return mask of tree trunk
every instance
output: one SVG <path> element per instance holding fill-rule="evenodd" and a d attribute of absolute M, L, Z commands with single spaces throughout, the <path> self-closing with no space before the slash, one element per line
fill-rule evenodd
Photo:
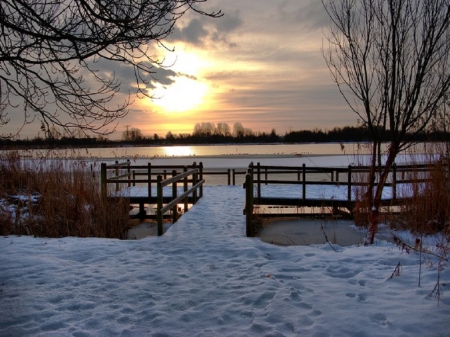
<path fill-rule="evenodd" d="M 382 193 L 391 169 L 395 161 L 395 159 L 398 153 L 398 147 L 395 142 L 391 142 L 388 157 L 386 161 L 385 165 L 377 185 L 375 194 L 373 198 L 372 206 L 370 214 L 369 221 L 370 222 L 368 231 L 367 236 L 365 240 L 365 244 L 374 244 L 374 237 L 377 230 L 379 218 L 379 210 L 381 203 Z"/>

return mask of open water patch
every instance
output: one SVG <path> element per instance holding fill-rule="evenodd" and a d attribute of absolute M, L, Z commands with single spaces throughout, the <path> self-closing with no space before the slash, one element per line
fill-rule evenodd
<path fill-rule="evenodd" d="M 328 242 L 342 246 L 350 246 L 362 243 L 366 232 L 357 228 L 351 220 L 328 220 L 306 219 L 295 219 L 285 220 L 275 219 L 265 224 L 258 234 L 263 242 L 279 245 L 302 245 L 323 244 Z"/>

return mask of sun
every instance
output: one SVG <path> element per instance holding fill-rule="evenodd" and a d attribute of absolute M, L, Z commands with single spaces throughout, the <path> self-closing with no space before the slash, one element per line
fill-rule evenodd
<path fill-rule="evenodd" d="M 169 78 L 174 81 L 169 85 L 164 85 L 160 83 L 154 83 L 155 86 L 151 92 L 152 97 L 151 104 L 159 110 L 163 112 L 183 112 L 191 110 L 203 104 L 206 97 L 210 89 L 207 81 L 203 79 L 204 68 L 209 65 L 210 61 L 206 58 L 202 57 L 199 53 L 193 52 L 188 52 L 182 48 L 176 53 L 166 53 L 163 57 L 167 66 L 177 74 Z"/>
<path fill-rule="evenodd" d="M 152 90 L 152 104 L 161 108 L 166 112 L 182 112 L 191 110 L 202 104 L 203 100 L 207 93 L 208 89 L 208 85 L 193 78 L 185 76 L 175 78 L 173 83 L 168 86 L 164 86 L 158 83 L 155 89 Z"/>

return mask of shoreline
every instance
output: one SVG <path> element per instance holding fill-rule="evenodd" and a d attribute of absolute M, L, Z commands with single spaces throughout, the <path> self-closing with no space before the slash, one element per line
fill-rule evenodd
<path fill-rule="evenodd" d="M 228 154 L 206 155 L 181 155 L 177 156 L 175 155 L 171 156 L 167 155 L 134 155 L 112 156 L 83 155 L 65 156 L 55 156 L 45 158 L 48 159 L 86 160 L 95 160 L 99 161 L 104 160 L 108 161 L 115 160 L 125 160 L 129 159 L 130 161 L 143 160 L 166 160 L 205 159 L 246 159 L 250 158 L 263 159 L 281 159 L 304 158 L 329 157 L 340 156 L 338 157 L 351 156 L 353 154 L 335 154 L 331 153 L 325 154 L 315 154 L 311 153 L 299 154 L 256 154 L 247 153 L 243 154 Z M 23 158 L 36 159 L 43 159 L 39 156 L 33 157 L 32 155 L 22 155 Z"/>
<path fill-rule="evenodd" d="M 158 155 L 152 156 L 130 156 L 108 157 L 97 157 L 95 158 L 116 159 L 127 159 L 131 158 L 138 159 L 176 159 L 209 158 L 214 159 L 227 158 L 234 159 L 257 158 L 299 158 L 312 157 L 335 156 L 347 156 L 347 154 L 331 154 L 333 153 L 325 154 L 276 154 L 254 154 L 247 153 L 243 154 L 228 154 L 206 155 L 193 155 L 171 156 L 166 155 L 162 156 Z"/>
<path fill-rule="evenodd" d="M 128 160 L 126 159 L 135 160 L 166 160 L 207 159 L 247 159 L 251 158 L 260 159 L 279 159 L 308 158 L 327 157 L 331 157 L 340 156 L 338 157 L 350 156 L 347 154 L 333 154 L 328 154 L 231 154 L 209 155 L 196 155 L 174 156 L 128 156 L 106 157 L 102 157 L 96 156 L 81 158 L 84 159 L 109 160 Z M 80 159 L 80 157 L 76 158 L 75 157 L 72 159 Z"/>
<path fill-rule="evenodd" d="M 308 166 L 347 166 L 350 160 L 349 156 L 344 154 L 335 155 L 333 154 L 311 154 L 305 155 L 283 154 L 232 154 L 228 155 L 213 155 L 191 156 L 161 156 L 147 157 L 143 156 L 131 158 L 129 157 L 117 158 L 90 158 L 98 162 L 110 162 L 118 161 L 122 163 L 129 158 L 131 165 L 150 163 L 156 165 L 189 165 L 193 163 L 201 163 L 205 169 L 247 169 L 250 163 L 271 166 L 300 166 L 304 164 Z"/>

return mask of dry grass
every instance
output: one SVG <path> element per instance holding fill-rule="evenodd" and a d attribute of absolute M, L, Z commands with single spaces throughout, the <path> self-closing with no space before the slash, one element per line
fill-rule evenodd
<path fill-rule="evenodd" d="M 359 171 L 360 172 L 353 172 L 352 177 L 352 183 L 362 184 L 357 186 L 353 187 L 353 191 L 355 199 L 357 205 L 357 209 L 353 211 L 353 217 L 356 225 L 360 227 L 367 227 L 370 213 L 371 206 L 368 200 L 365 196 L 367 193 L 368 188 L 367 183 L 369 180 L 369 172 L 367 171 L 363 172 Z M 355 165 L 360 166 L 370 166 L 370 159 L 363 156 L 370 154 L 371 149 L 370 145 L 364 144 L 354 149 L 355 153 Z"/>
<path fill-rule="evenodd" d="M 67 159 L 33 159 L 21 158 L 17 152 L 10 152 L 0 155 L 0 235 L 30 235 L 50 237 L 76 236 L 85 237 L 125 238 L 128 220 L 128 205 L 125 200 L 106 200 L 101 197 L 98 178 L 82 161 L 72 160 L 69 164 Z"/>
<path fill-rule="evenodd" d="M 407 192 L 413 197 L 405 204 L 400 207 L 400 213 L 392 217 L 395 225 L 404 229 L 409 229 L 416 233 L 429 234 L 439 232 L 446 234 L 450 234 L 450 167 L 448 161 L 439 161 L 434 163 L 432 171 L 429 174 L 426 182 L 420 182 L 421 177 L 418 173 L 412 177 L 414 181 Z"/>
<path fill-rule="evenodd" d="M 450 234 L 450 161 L 447 159 L 437 161 L 436 158 L 446 158 L 441 154 L 445 153 L 444 149 L 440 148 L 438 144 L 433 144 L 428 147 L 412 150 L 410 154 L 425 153 L 422 158 L 424 162 L 433 166 L 432 170 L 426 173 L 422 172 L 413 172 L 401 179 L 412 180 L 412 184 L 402 189 L 397 189 L 398 196 L 406 195 L 412 197 L 404 204 L 396 208 L 382 208 L 380 215 L 380 221 L 390 224 L 392 228 L 410 230 L 418 234 L 428 234 L 442 232 L 445 234 Z M 359 186 L 355 192 L 358 200 L 362 200 L 358 206 L 358 211 L 354 213 L 355 224 L 359 226 L 367 226 L 371 205 L 364 201 L 363 196 L 368 189 L 364 186 Z M 368 173 L 356 173 L 353 177 L 353 181 L 365 183 L 368 179 Z M 368 164 L 359 162 L 359 165 Z"/>

